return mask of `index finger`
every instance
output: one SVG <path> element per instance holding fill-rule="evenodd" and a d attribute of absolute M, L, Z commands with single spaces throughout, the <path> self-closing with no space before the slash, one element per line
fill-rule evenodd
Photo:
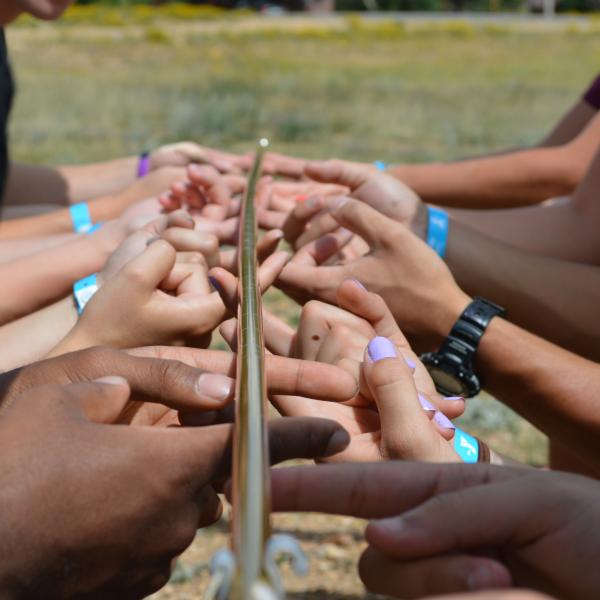
<path fill-rule="evenodd" d="M 301 396 L 330 401 L 345 401 L 356 395 L 356 380 L 348 373 L 337 366 L 271 355 L 267 355 L 265 365 L 269 393 Z M 234 377 L 236 369 L 236 355 L 228 352 L 179 347 L 154 346 L 130 350 L 129 353 L 139 356 L 152 356 L 179 361 L 188 365 L 214 373 L 219 373 Z"/>
<path fill-rule="evenodd" d="M 272 475 L 273 507 L 275 511 L 287 511 L 320 512 L 347 515 L 363 518 L 380 518 L 394 516 L 425 501 L 433 496 L 446 492 L 508 479 L 526 474 L 528 469 L 498 467 L 486 464 L 433 464 L 406 462 L 387 462 L 368 464 L 339 464 L 314 467 L 295 467 L 273 470 Z"/>

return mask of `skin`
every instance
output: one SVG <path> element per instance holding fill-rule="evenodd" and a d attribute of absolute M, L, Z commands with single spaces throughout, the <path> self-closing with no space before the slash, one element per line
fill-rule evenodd
<path fill-rule="evenodd" d="M 142 200 L 156 196 L 165 190 L 175 179 L 183 177 L 184 170 L 177 167 L 164 167 L 135 182 L 119 193 L 114 195 L 99 197 L 87 203 L 90 216 L 93 223 L 103 222 L 121 217 L 124 211 Z M 0 239 L 7 240 L 29 236 L 56 234 L 72 232 L 73 228 L 71 215 L 68 209 L 61 209 L 51 212 L 29 217 L 13 219 L 0 223 Z M 45 202 L 45 197 L 37 197 L 37 202 Z"/>
<path fill-rule="evenodd" d="M 388 168 L 387 172 L 414 190 L 424 201 L 449 207 L 485 209 L 494 208 L 509 208 L 536 204 L 549 198 L 569 194 L 574 191 L 586 172 L 595 153 L 600 139 L 600 119 L 595 108 L 580 99 L 571 106 L 548 135 L 536 146 L 447 163 L 401 164 Z M 278 155 L 270 155 L 267 162 L 271 173 L 301 178 L 309 161 Z M 367 168 L 375 172 L 373 165 L 342 161 L 349 166 Z"/>
<path fill-rule="evenodd" d="M 276 470 L 273 474 L 273 500 L 276 511 L 313 511 L 350 515 L 371 520 L 365 532 L 369 546 L 361 558 L 359 571 L 365 585 L 373 592 L 404 598 L 416 598 L 432 594 L 461 593 L 478 590 L 526 587 L 563 598 L 595 599 L 600 583 L 593 561 L 600 550 L 596 529 L 600 527 L 599 501 L 600 484 L 593 480 L 569 474 L 485 465 L 430 465 L 419 463 L 384 463 L 367 465 L 334 465 Z"/>
<path fill-rule="evenodd" d="M 172 275 L 183 278 L 186 274 L 191 281 L 186 284 L 189 291 L 204 295 L 210 291 L 206 274 L 207 268 L 219 261 L 217 240 L 190 229 L 191 221 L 189 216 L 180 211 L 152 221 L 139 230 L 127 237 L 111 255 L 97 277 L 98 284 L 101 289 L 104 283 L 118 275 L 125 265 L 145 251 L 149 242 L 161 238 L 177 249 L 176 261 L 178 272 Z M 0 328 L 0 339 L 7 350 L 0 358 L 0 364 L 4 370 L 40 359 L 48 353 L 77 325 L 78 317 L 73 296 L 70 295 L 62 300 Z M 135 283 L 127 278 L 121 278 L 121 290 L 132 291 L 128 304 L 132 308 L 133 316 L 119 339 L 128 336 L 139 324 L 139 319 L 131 300 L 136 288 Z M 105 332 L 111 329 L 110 324 L 122 310 L 116 303 L 111 314 L 105 315 L 106 319 L 97 331 Z M 110 294 L 115 302 L 120 301 L 115 294 Z M 104 339 L 97 339 L 97 344 L 104 343 Z M 173 278 L 169 283 L 174 284 Z M 162 278 L 166 279 L 169 273 Z"/>
<path fill-rule="evenodd" d="M 570 350 L 592 359 L 599 358 L 597 339 L 600 335 L 594 315 L 598 300 L 594 283 L 600 275 L 596 267 L 581 263 L 596 262 L 599 255 L 595 228 L 600 215 L 595 200 L 595 190 L 600 180 L 600 155 L 568 204 L 497 211 L 473 211 L 477 218 L 472 220 L 453 213 L 447 241 L 446 262 L 462 288 L 472 295 L 480 295 L 491 299 L 505 307 L 514 322 Z M 390 218 L 408 225 L 421 239 L 425 239 L 427 226 L 424 206 L 416 197 L 408 195 L 389 176 L 334 161 L 310 165 L 314 177 L 351 184 L 352 195 Z M 288 215 L 284 230 L 288 239 L 299 248 L 340 227 L 328 210 L 328 203 L 323 199 L 315 212 L 304 206 L 311 201 L 298 206 Z M 356 245 L 359 256 L 369 249 Z M 324 207 L 325 214 L 311 218 Z M 483 226 L 484 222 L 490 224 L 490 229 Z"/>
<path fill-rule="evenodd" d="M 90 234 L 80 234 L 71 237 L 62 244 L 57 245 L 38 253 L 23 257 L 10 263 L 0 264 L 0 281 L 10 281 L 11 295 L 4 298 L 0 311 L 0 323 L 7 323 L 32 312 L 52 302 L 62 298 L 72 290 L 73 282 L 101 269 L 110 255 L 127 236 L 154 219 L 160 216 L 158 203 L 151 199 L 134 204 L 124 211 L 120 219 L 106 223 L 98 230 Z M 192 228 L 193 224 L 188 217 L 184 227 Z M 1 230 L 5 223 L 0 223 Z"/>
<path fill-rule="evenodd" d="M 177 427 L 114 426 L 129 403 L 130 389 L 125 379 L 110 377 L 93 382 L 62 386 L 42 386 L 17 397 L 3 410 L 0 431 L 5 446 L 0 465 L 2 503 L 5 513 L 0 539 L 0 595 L 12 598 L 142 598 L 163 586 L 169 578 L 173 561 L 193 541 L 197 528 L 213 523 L 222 511 L 212 484 L 228 474 L 231 449 L 231 425 L 215 425 L 198 429 Z M 280 421 L 271 427 L 270 441 L 273 460 L 319 455 L 338 450 L 345 437 L 335 424 L 325 421 Z M 33 531 L 44 535 L 29 535 Z M 102 510 L 89 510 L 101 506 Z"/>
<path fill-rule="evenodd" d="M 144 423 L 161 421 L 164 417 L 169 423 L 174 422 L 171 406 L 185 413 L 213 411 L 209 416 L 215 420 L 217 411 L 223 408 L 233 397 L 235 385 L 236 357 L 232 353 L 181 347 L 153 346 L 126 351 L 96 347 L 33 363 L 0 375 L 1 410 L 18 396 L 32 389 L 46 384 L 59 385 L 84 382 L 114 374 L 127 380 L 131 389 L 135 409 L 127 418 L 130 423 L 133 417 Z M 356 382 L 350 375 L 337 367 L 313 362 L 269 356 L 266 361 L 266 372 L 269 389 L 272 393 L 294 393 L 335 402 L 347 400 L 356 393 Z M 164 404 L 157 416 L 156 407 L 145 403 Z"/>
<path fill-rule="evenodd" d="M 280 275 L 279 285 L 296 296 L 316 297 L 334 304 L 336 291 L 342 281 L 349 278 L 357 279 L 370 290 L 381 295 L 401 328 L 420 350 L 437 349 L 471 299 L 457 284 L 446 264 L 423 242 L 404 226 L 389 219 L 357 200 L 347 199 L 333 207 L 331 214 L 340 225 L 358 234 L 370 244 L 371 253 L 355 260 L 331 266 L 306 265 L 291 261 Z M 600 422 L 595 416 L 596 390 L 600 374 L 597 365 L 570 353 L 525 331 L 503 319 L 494 318 L 482 338 L 476 357 L 476 369 L 489 392 L 515 410 L 559 443 L 569 448 L 577 458 L 568 467 L 590 474 L 597 474 L 599 466 L 596 448 Z"/>
<path fill-rule="evenodd" d="M 98 163 L 52 167 L 12 163 L 3 202 L 8 205 L 17 205 L 37 203 L 65 205 L 91 200 L 96 198 L 117 196 L 130 187 L 136 188 L 140 156 L 132 156 Z M 209 163 L 222 172 L 239 170 L 239 156 L 203 147 L 190 141 L 161 146 L 149 154 L 149 171 L 151 175 L 164 169 L 183 168 L 194 163 Z"/>
<path fill-rule="evenodd" d="M 413 352 L 381 298 L 369 293 L 354 281 L 343 282 L 338 291 L 339 308 L 313 301 L 304 307 L 297 332 L 271 315 L 265 315 L 265 335 L 267 346 L 276 352 L 278 348 L 287 347 L 287 356 L 339 365 L 353 375 L 360 384 L 360 391 L 352 400 L 342 403 L 325 403 L 296 396 L 272 396 L 272 402 L 283 416 L 323 416 L 337 421 L 350 433 L 351 443 L 343 452 L 326 460 L 341 461 L 367 461 L 398 458 L 437 461 L 459 461 L 452 442 L 454 432 L 451 422 L 433 420 L 436 408 L 453 419 L 464 412 L 464 399 L 445 399 L 439 396 L 426 370 Z M 396 356 L 373 362 L 367 348 L 371 339 L 377 336 L 388 336 L 391 347 L 396 349 Z M 228 321 L 220 331 L 230 343 L 235 341 L 236 321 Z M 418 392 L 430 402 L 431 410 L 424 410 L 418 398 Z"/>

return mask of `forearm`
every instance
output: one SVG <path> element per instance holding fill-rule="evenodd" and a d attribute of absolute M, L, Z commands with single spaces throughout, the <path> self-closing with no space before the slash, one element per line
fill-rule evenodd
<path fill-rule="evenodd" d="M 136 179 L 138 162 L 138 157 L 129 157 L 108 162 L 84 165 L 52 167 L 11 163 L 4 201 L 7 205 L 32 204 L 37 203 L 67 205 L 100 197 L 116 194 L 128 186 Z"/>
<path fill-rule="evenodd" d="M 123 190 L 136 180 L 139 161 L 139 157 L 133 156 L 100 163 L 71 166 L 61 166 L 56 169 L 68 183 L 69 194 L 68 199 L 71 204 L 105 196 L 115 195 Z"/>
<path fill-rule="evenodd" d="M 460 287 L 470 295 L 481 295 L 505 307 L 511 321 L 565 348 L 594 360 L 600 360 L 600 322 L 597 318 L 597 308 L 600 304 L 600 269 L 592 267 L 529 254 L 487 237 L 459 223 L 452 222 L 449 232 L 446 261 Z"/>
<path fill-rule="evenodd" d="M 572 192 L 578 182 L 579 170 L 563 147 L 553 148 L 536 148 L 517 151 L 506 154 L 450 163 L 436 163 L 417 165 L 401 165 L 388 169 L 389 173 L 401 180 L 414 190 L 424 201 L 444 206 L 464 208 L 503 208 L 535 204 L 552 197 L 564 195 Z"/>
<path fill-rule="evenodd" d="M 101 240 L 101 236 L 95 234 L 90 236 L 79 236 L 76 240 L 35 255 L 18 260 L 8 264 L 0 265 L 0 277 L 1 287 L 5 291 L 0 306 L 0 323 L 6 323 L 33 312 L 70 293 L 73 282 L 101 269 L 112 249 L 107 247 Z"/>
<path fill-rule="evenodd" d="M 600 219 L 594 218 L 577 208 L 573 201 L 565 198 L 547 205 L 498 210 L 454 210 L 450 212 L 454 219 L 496 240 L 506 243 L 519 249 L 539 255 L 588 264 L 600 264 L 600 236 L 598 236 L 598 226 Z"/>
<path fill-rule="evenodd" d="M 482 378 L 485 388 L 548 435 L 570 449 L 590 468 L 598 467 L 598 437 L 600 433 L 600 415 L 597 391 L 600 385 L 600 373 L 597 365 L 562 349 L 525 331 L 502 319 L 494 318 L 482 339 L 477 353 L 476 368 Z"/>
<path fill-rule="evenodd" d="M 56 346 L 77 322 L 77 315 L 75 305 L 71 295 L 34 313 L 0 327 L 0 348 L 4 349 L 0 357 L 0 370 L 7 371 L 40 360 Z"/>
<path fill-rule="evenodd" d="M 0 222 L 0 239 L 5 240 L 26 237 L 62 234 L 73 232 L 73 223 L 69 209 L 60 209 L 50 213 Z M 117 196 L 109 196 L 98 198 L 87 203 L 92 223 L 109 220 L 118 216 L 131 200 L 126 192 Z"/>
<path fill-rule="evenodd" d="M 24 257 L 29 256 L 50 248 L 63 244 L 76 238 L 78 234 L 72 233 L 50 235 L 4 240 L 0 240 L 0 263 L 7 263 Z"/>

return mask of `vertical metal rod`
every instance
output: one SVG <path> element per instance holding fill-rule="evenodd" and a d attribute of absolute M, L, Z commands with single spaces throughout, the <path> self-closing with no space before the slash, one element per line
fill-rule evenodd
<path fill-rule="evenodd" d="M 264 345 L 262 325 L 262 299 L 258 281 L 258 267 L 256 251 L 257 229 L 255 198 L 256 185 L 260 177 L 263 156 L 269 142 L 263 138 L 259 143 L 243 201 L 240 224 L 239 249 L 240 299 L 238 313 L 238 345 L 237 368 L 236 412 L 233 457 L 232 520 L 232 549 L 235 556 L 236 568 L 230 595 L 231 600 L 250 600 L 255 594 L 254 590 L 264 585 L 271 586 L 265 568 L 265 548 L 271 532 L 270 513 L 271 508 L 267 424 L 267 400 L 264 367 Z"/>

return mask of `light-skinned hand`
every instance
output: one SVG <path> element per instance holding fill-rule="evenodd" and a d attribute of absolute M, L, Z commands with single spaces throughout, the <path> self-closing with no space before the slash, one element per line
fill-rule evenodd
<path fill-rule="evenodd" d="M 447 267 L 437 254 L 405 226 L 383 215 L 360 201 L 350 198 L 338 198 L 333 205 L 331 215 L 340 226 L 358 235 L 368 243 L 370 250 L 368 254 L 341 264 L 320 266 L 320 260 L 312 264 L 304 260 L 298 260 L 300 253 L 285 267 L 276 284 L 287 293 L 300 300 L 312 297 L 335 304 L 338 286 L 345 280 L 350 278 L 358 280 L 370 290 L 382 296 L 402 330 L 414 341 L 418 342 L 418 351 L 428 348 L 436 348 L 471 300 L 457 285 Z M 330 247 L 336 240 L 330 235 L 312 243 L 313 251 L 326 245 L 328 256 L 336 252 Z"/>

